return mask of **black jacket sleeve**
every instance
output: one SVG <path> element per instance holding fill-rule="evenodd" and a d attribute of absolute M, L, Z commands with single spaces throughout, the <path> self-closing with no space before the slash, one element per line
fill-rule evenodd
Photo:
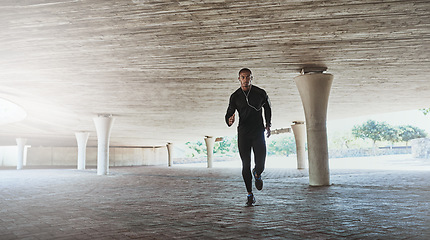
<path fill-rule="evenodd" d="M 265 127 L 271 127 L 271 119 L 272 115 L 271 106 L 270 100 L 267 94 L 266 94 L 265 98 L 265 102 L 263 106 L 264 110 L 264 114 L 266 125 Z"/>
<path fill-rule="evenodd" d="M 226 124 L 230 127 L 232 125 L 229 125 L 229 119 L 235 112 L 237 107 L 236 106 L 234 102 L 233 97 L 234 94 L 233 93 L 230 97 L 229 103 L 225 116 L 225 120 Z"/>

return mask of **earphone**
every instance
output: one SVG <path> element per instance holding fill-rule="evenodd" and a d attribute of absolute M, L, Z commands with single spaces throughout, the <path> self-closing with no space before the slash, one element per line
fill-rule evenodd
<path fill-rule="evenodd" d="M 264 105 L 264 104 L 258 109 L 250 104 L 249 101 L 248 96 L 250 93 L 252 86 L 251 81 L 252 83 L 253 78 L 251 70 L 247 69 L 248 68 L 244 68 L 239 71 L 239 81 L 242 84 L 240 77 L 241 77 L 240 73 L 243 71 L 245 71 L 249 72 L 249 87 L 248 94 L 245 93 L 241 87 L 241 89 L 245 96 L 246 100 L 247 103 L 249 107 L 253 108 L 257 112 L 261 110 Z"/>
<path fill-rule="evenodd" d="M 253 108 L 254 110 L 258 112 L 259 111 L 261 110 L 264 105 L 265 104 L 264 102 L 262 106 L 261 104 L 261 107 L 258 109 L 250 104 L 249 101 L 248 96 L 250 93 L 252 86 L 251 84 L 250 87 L 250 88 L 247 95 L 245 92 L 245 90 L 244 92 L 242 88 L 242 92 L 244 93 L 246 100 L 247 103 L 249 107 Z"/>

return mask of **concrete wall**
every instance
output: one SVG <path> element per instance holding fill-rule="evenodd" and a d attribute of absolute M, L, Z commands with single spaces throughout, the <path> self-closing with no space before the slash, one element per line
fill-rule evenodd
<path fill-rule="evenodd" d="M 112 148 L 111 146 L 109 153 L 109 166 L 129 166 L 152 165 L 167 165 L 168 161 L 168 155 L 166 147 L 149 148 Z M 95 153 L 97 156 L 97 149 L 95 148 Z M 96 161 L 96 156 L 93 160 Z"/>
<path fill-rule="evenodd" d="M 16 166 L 17 164 L 17 146 L 2 146 L 4 147 L 0 147 L 0 166 Z"/>
<path fill-rule="evenodd" d="M 168 160 L 167 149 L 166 147 L 143 148 L 141 147 L 110 147 L 109 156 L 109 166 L 131 166 L 154 165 L 167 165 Z M 64 166 L 77 167 L 78 150 L 77 147 L 30 147 L 27 151 L 27 161 L 23 164 L 26 166 Z M 0 147 L 0 166 L 16 166 L 17 162 L 17 146 L 8 146 L 6 147 Z M 97 163 L 97 147 L 87 147 L 86 154 L 86 167 L 96 167 Z"/>
<path fill-rule="evenodd" d="M 410 141 L 412 149 L 412 156 L 416 158 L 430 158 L 430 138 L 417 138 L 419 139 L 414 139 Z"/>
<path fill-rule="evenodd" d="M 391 149 L 388 147 L 381 147 L 377 149 L 369 148 L 363 148 L 351 149 L 353 148 L 345 149 L 329 149 L 329 157 L 332 158 L 356 157 L 373 156 L 385 155 L 404 154 L 410 154 L 411 152 L 411 147 L 402 146 L 400 147 L 396 146 Z"/>

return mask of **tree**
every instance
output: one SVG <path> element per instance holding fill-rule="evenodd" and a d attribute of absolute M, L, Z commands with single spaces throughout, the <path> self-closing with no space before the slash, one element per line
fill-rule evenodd
<path fill-rule="evenodd" d="M 400 135 L 400 131 L 399 127 L 394 127 L 389 125 L 384 122 L 380 124 L 380 127 L 382 131 L 381 133 L 382 139 L 387 141 L 391 143 L 392 146 L 395 143 L 393 142 L 397 142 L 401 141 Z"/>
<path fill-rule="evenodd" d="M 368 138 L 372 140 L 375 148 L 376 142 L 384 140 L 392 143 L 401 141 L 406 142 L 406 146 L 408 141 L 417 138 L 422 138 L 427 136 L 424 130 L 410 125 L 396 126 L 394 127 L 384 122 L 379 123 L 373 120 L 368 120 L 367 122 L 361 125 L 357 125 L 353 127 L 352 132 L 355 137 L 364 139 Z"/>
<path fill-rule="evenodd" d="M 372 140 L 374 148 L 376 148 L 376 142 L 378 141 L 382 141 L 383 139 L 383 132 L 388 129 L 387 128 L 387 124 L 385 122 L 381 123 L 379 123 L 373 120 L 368 120 L 368 121 L 361 125 L 355 125 L 352 130 L 352 134 L 357 138 L 365 139 L 367 138 Z"/>
<path fill-rule="evenodd" d="M 295 141 L 293 136 L 291 135 L 280 135 L 280 136 L 272 140 L 268 145 L 268 154 L 271 155 L 280 155 L 289 156 L 289 154 L 295 153 L 296 149 Z"/>
<path fill-rule="evenodd" d="M 399 134 L 401 141 L 406 142 L 406 146 L 408 143 L 408 141 L 414 139 L 419 138 L 423 138 L 427 136 L 427 135 L 423 129 L 409 125 L 405 125 L 403 126 L 399 126 Z"/>

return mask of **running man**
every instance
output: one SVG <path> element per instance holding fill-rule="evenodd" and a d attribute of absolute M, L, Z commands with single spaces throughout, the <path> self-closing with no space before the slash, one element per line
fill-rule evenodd
<path fill-rule="evenodd" d="M 264 133 L 266 129 L 266 136 L 270 138 L 271 116 L 271 108 L 269 98 L 264 90 L 256 86 L 251 84 L 253 78 L 251 70 L 247 68 L 243 68 L 239 72 L 240 87 L 235 92 L 231 94 L 225 118 L 226 123 L 229 127 L 235 122 L 235 111 L 237 110 L 239 114 L 238 135 L 238 146 L 239 152 L 242 162 L 242 174 L 248 194 L 246 206 L 252 206 L 255 202 L 255 198 L 252 191 L 252 176 L 254 176 L 256 189 L 261 190 L 263 187 L 263 182 L 261 176 L 265 166 L 266 152 L 266 146 Z M 254 156 L 255 167 L 251 172 L 251 149 L 253 150 Z M 262 109 L 264 109 L 265 127 L 263 121 L 263 113 Z"/>

